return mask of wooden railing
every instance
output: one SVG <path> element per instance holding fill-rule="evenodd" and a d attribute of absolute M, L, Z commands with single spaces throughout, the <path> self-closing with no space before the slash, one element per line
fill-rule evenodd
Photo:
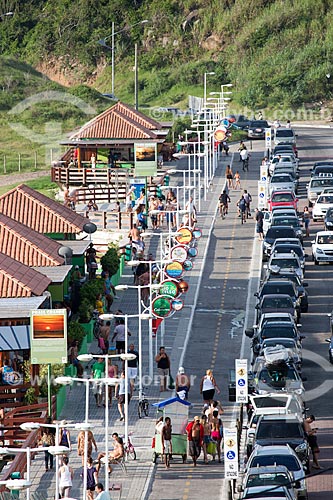
<path fill-rule="evenodd" d="M 26 390 L 31 386 L 30 382 L 29 384 L 24 384 L 14 385 L 8 384 L 4 385 L 0 385 L 0 409 L 7 408 L 14 408 L 25 405 L 24 398 Z"/>
<path fill-rule="evenodd" d="M 129 230 L 133 227 L 134 217 L 134 213 L 119 212 L 99 211 L 94 211 L 88 213 L 89 221 L 95 223 L 98 229 L 119 230 Z M 77 210 L 76 212 L 86 217 L 86 210 Z"/>
<path fill-rule="evenodd" d="M 67 167 L 62 164 L 58 165 L 53 165 L 51 168 L 51 175 L 52 181 L 60 184 L 71 185 L 95 185 L 99 184 L 106 185 L 125 185 L 125 190 L 128 183 L 128 179 L 132 175 L 128 169 L 116 168 L 103 168 L 97 167 L 94 171 L 90 168 Z"/>

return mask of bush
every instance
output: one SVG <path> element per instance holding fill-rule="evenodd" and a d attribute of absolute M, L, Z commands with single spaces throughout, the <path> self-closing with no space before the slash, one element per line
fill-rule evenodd
<path fill-rule="evenodd" d="M 102 266 L 102 269 L 109 272 L 110 276 L 112 276 L 118 272 L 120 261 L 119 252 L 119 248 L 117 244 L 112 243 L 107 251 L 100 261 Z"/>
<path fill-rule="evenodd" d="M 95 297 L 94 300 L 94 304 L 92 304 L 92 301 L 87 299 L 88 298 L 84 298 L 80 303 L 78 310 L 79 318 L 80 323 L 88 323 L 90 320 L 92 316 L 93 311 L 95 308 Z"/>
<path fill-rule="evenodd" d="M 75 340 L 77 340 L 79 344 L 78 346 L 78 350 L 80 349 L 82 342 L 83 338 L 85 337 L 86 333 L 84 329 L 79 323 L 78 321 L 70 321 L 68 325 L 68 343 L 70 344 Z"/>

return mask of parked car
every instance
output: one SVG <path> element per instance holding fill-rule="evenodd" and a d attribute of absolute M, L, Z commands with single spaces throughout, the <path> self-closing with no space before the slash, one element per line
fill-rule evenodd
<path fill-rule="evenodd" d="M 266 281 L 273 280 L 288 280 L 293 282 L 296 286 L 299 298 L 300 298 L 300 304 L 301 312 L 308 312 L 308 294 L 305 289 L 309 284 L 301 280 L 297 274 L 291 271 L 280 271 L 276 272 L 276 270 L 271 270 L 265 277 Z"/>
<path fill-rule="evenodd" d="M 291 472 L 285 466 L 273 464 L 274 465 L 260 467 L 248 468 L 243 478 L 242 485 L 239 485 L 238 490 L 239 492 L 243 492 L 243 498 L 249 498 L 253 493 L 258 494 L 258 488 L 260 488 L 260 495 L 269 489 L 269 487 L 275 487 L 279 485 L 286 488 L 289 492 L 292 498 L 297 498 L 297 493 L 293 484 L 294 478 Z"/>
<path fill-rule="evenodd" d="M 272 295 L 264 295 L 259 303 L 255 306 L 257 313 L 257 323 L 261 315 L 270 312 L 276 312 L 280 311 L 282 312 L 286 312 L 292 315 L 297 322 L 298 313 L 290 296 L 285 294 Z"/>
<path fill-rule="evenodd" d="M 268 488 L 267 486 L 265 487 L 257 487 L 252 488 L 250 492 L 247 492 L 242 495 L 241 500 L 257 500 L 260 498 L 266 500 L 296 500 L 296 496 L 292 495 L 288 489 L 284 486 L 277 487 L 273 489 L 273 487 Z"/>
<path fill-rule="evenodd" d="M 325 230 L 328 231 L 332 230 L 333 228 L 333 206 L 332 208 L 328 208 L 324 217 L 324 222 Z"/>
<path fill-rule="evenodd" d="M 285 153 L 289 152 L 294 153 L 297 158 L 297 155 L 295 151 L 295 145 L 289 143 L 283 142 L 280 143 L 274 147 L 273 152 L 273 156 L 283 153 Z"/>
<path fill-rule="evenodd" d="M 264 342 L 269 339 L 288 339 L 296 341 L 298 343 L 300 343 L 304 337 L 300 333 L 295 323 L 296 322 L 280 321 L 270 322 L 265 322 L 256 332 L 253 328 L 245 330 L 245 335 L 252 338 L 252 348 L 255 355 L 259 354 L 263 348 Z"/>
<path fill-rule="evenodd" d="M 282 216 L 276 216 L 274 215 L 271 222 L 271 227 L 279 226 L 280 227 L 282 226 L 293 227 L 299 240 L 303 243 L 303 236 L 302 225 L 298 217 Z"/>
<path fill-rule="evenodd" d="M 311 170 L 311 177 L 321 176 L 319 175 L 321 174 L 333 174 L 333 161 L 331 160 L 327 160 L 327 162 L 325 161 L 316 162 Z"/>
<path fill-rule="evenodd" d="M 265 130 L 271 127 L 269 125 L 266 120 L 254 120 L 249 123 L 248 130 L 248 138 L 252 138 L 263 139 L 265 138 Z"/>
<path fill-rule="evenodd" d="M 315 240 L 312 240 L 312 258 L 316 266 L 321 262 L 333 262 L 333 232 L 329 231 L 321 231 L 316 233 Z"/>
<path fill-rule="evenodd" d="M 308 471 L 309 469 L 309 447 L 303 425 L 303 419 L 291 414 L 287 415 L 262 415 L 259 419 L 255 430 L 253 430 L 254 436 L 254 445 L 266 446 L 277 445 L 284 445 L 288 443 L 298 456 L 304 468 Z"/>
<path fill-rule="evenodd" d="M 265 295 L 270 295 L 283 294 L 288 295 L 292 298 L 294 305 L 296 309 L 300 309 L 300 300 L 299 295 L 297 289 L 295 285 L 292 281 L 288 280 L 276 280 L 272 279 L 270 280 L 264 281 L 260 288 L 258 292 L 254 294 L 259 300 Z"/>
<path fill-rule="evenodd" d="M 276 253 L 271 253 L 271 256 L 267 266 L 268 271 L 279 271 L 283 272 L 292 270 L 291 271 L 298 275 L 302 281 L 304 277 L 304 271 L 302 267 L 299 259 L 296 254 L 288 253 L 280 253 L 274 252 Z"/>
<path fill-rule="evenodd" d="M 331 194 L 320 194 L 317 199 L 313 207 L 312 214 L 313 221 L 323 220 L 325 216 L 328 209 L 333 208 L 333 193 Z"/>
<path fill-rule="evenodd" d="M 333 177 L 313 177 L 315 178 L 311 178 L 309 183 L 307 186 L 307 192 L 308 202 L 310 207 L 315 203 L 318 197 L 322 192 L 325 188 L 333 188 Z"/>
<path fill-rule="evenodd" d="M 270 465 L 284 465 L 292 474 L 295 481 L 295 486 L 298 495 L 298 499 L 307 500 L 308 496 L 306 483 L 304 477 L 304 469 L 302 464 L 294 450 L 287 444 L 283 445 L 263 446 L 256 446 L 249 458 L 246 465 L 246 470 L 256 467 L 261 468 Z"/>
<path fill-rule="evenodd" d="M 301 372 L 302 366 L 302 346 L 300 341 L 296 339 L 293 339 L 281 337 L 276 337 L 271 339 L 265 339 L 258 350 L 258 356 L 262 356 L 266 348 L 281 346 L 285 348 L 288 353 L 289 357 L 292 361 L 298 372 Z"/>
<path fill-rule="evenodd" d="M 252 120 L 248 119 L 245 115 L 234 115 L 235 121 L 233 122 L 233 126 L 238 129 L 242 129 L 243 130 L 248 128 Z"/>
<path fill-rule="evenodd" d="M 263 253 L 262 260 L 267 261 L 270 255 L 272 246 L 274 242 L 277 238 L 297 238 L 296 230 L 292 227 L 282 226 L 275 226 L 268 228 L 267 232 L 263 241 Z"/>
<path fill-rule="evenodd" d="M 271 253 L 292 253 L 296 254 L 300 261 L 303 271 L 305 267 L 305 253 L 303 247 L 299 244 L 284 243 L 280 243 L 279 240 L 276 240 L 273 245 Z M 304 275 L 304 270 L 303 273 Z"/>
<path fill-rule="evenodd" d="M 274 173 L 270 179 L 269 186 L 269 193 L 270 195 L 275 191 L 287 190 L 296 192 L 297 188 L 295 181 L 291 175 L 287 173 L 283 173 L 277 172 L 279 173 Z"/>
<path fill-rule="evenodd" d="M 271 211 L 273 207 L 278 206 L 290 206 L 296 209 L 297 211 L 297 205 L 298 199 L 293 191 L 274 191 L 270 197 L 267 201 L 268 205 L 268 209 Z"/>
<path fill-rule="evenodd" d="M 286 143 L 292 144 L 296 144 L 296 136 L 293 130 L 291 129 L 284 128 L 280 127 L 282 128 L 278 128 L 275 130 L 274 143 L 276 145 L 280 144 L 281 142 Z"/>

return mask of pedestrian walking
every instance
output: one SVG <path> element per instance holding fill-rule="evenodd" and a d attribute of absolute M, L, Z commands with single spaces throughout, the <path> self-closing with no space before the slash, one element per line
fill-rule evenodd
<path fill-rule="evenodd" d="M 211 441 L 211 425 L 209 421 L 208 423 L 207 415 L 203 414 L 200 422 L 203 427 L 204 431 L 203 442 L 203 447 L 202 445 L 204 457 L 204 461 L 207 465 L 208 461 L 207 448 L 209 444 Z"/>
<path fill-rule="evenodd" d="M 127 389 L 126 391 L 125 376 L 125 372 L 122 372 L 120 377 L 119 382 L 116 387 L 116 394 L 118 401 L 118 409 L 120 416 L 120 421 L 124 421 L 125 418 L 124 413 L 124 406 L 126 399 L 126 392 L 127 394 L 127 402 L 128 406 L 131 398 L 131 391 L 129 381 L 128 382 Z"/>
<path fill-rule="evenodd" d="M 227 141 L 223 141 L 222 146 L 223 146 L 223 150 L 225 151 L 226 156 L 229 156 L 229 149 L 230 149 L 228 144 Z"/>
<path fill-rule="evenodd" d="M 196 466 L 198 457 L 200 456 L 202 443 L 203 443 L 204 432 L 204 428 L 200 421 L 199 416 L 195 416 L 192 422 L 189 423 L 186 428 L 187 437 L 189 444 L 189 452 L 191 456 L 193 461 L 193 465 Z"/>
<path fill-rule="evenodd" d="M 125 319 L 123 318 L 119 318 L 117 323 L 114 329 L 114 333 L 112 338 L 111 341 L 112 343 L 115 339 L 116 341 L 116 349 L 118 354 L 126 353 L 125 352 L 125 344 L 126 334 L 127 333 L 127 336 L 131 336 L 131 332 L 130 332 L 127 327 L 127 332 L 126 332 L 125 331 Z"/>
<path fill-rule="evenodd" d="M 184 369 L 183 367 L 179 367 L 178 374 L 176 375 L 175 384 L 176 392 L 178 396 L 179 397 L 184 400 L 188 400 L 188 395 L 190 388 L 191 384 L 190 383 L 190 377 L 186 374 Z"/>
<path fill-rule="evenodd" d="M 83 467 L 85 465 L 84 461 L 85 457 L 84 458 L 85 440 L 85 430 L 84 432 L 83 430 L 79 432 L 77 439 L 78 456 L 81 456 L 82 464 Z M 93 446 L 95 447 L 95 451 L 97 452 L 98 451 L 96 442 L 92 431 L 88 429 L 87 434 L 87 456 L 88 458 L 92 456 Z"/>
<path fill-rule="evenodd" d="M 240 151 L 240 155 L 242 163 L 242 167 L 243 171 L 248 170 L 249 154 L 247 149 L 245 145 L 244 144 L 244 148 Z"/>
<path fill-rule="evenodd" d="M 132 397 L 133 393 L 138 372 L 139 360 L 139 354 L 137 350 L 135 350 L 135 346 L 132 342 L 129 346 L 128 353 L 136 356 L 135 359 L 127 361 L 128 378 L 130 382 L 131 395 Z"/>
<path fill-rule="evenodd" d="M 104 274 L 104 292 L 106 301 L 107 311 L 108 312 L 110 312 L 113 301 L 113 298 L 116 297 L 116 291 L 114 286 L 112 283 L 111 278 L 108 271 L 106 270 Z"/>
<path fill-rule="evenodd" d="M 313 459 L 313 463 L 312 467 L 315 469 L 321 469 L 323 468 L 319 465 L 318 458 L 320 451 L 317 440 L 316 431 L 317 433 L 317 428 L 314 428 L 310 425 L 315 421 L 315 417 L 314 415 L 310 415 L 306 418 L 305 418 L 303 423 L 305 432 L 306 432 L 308 443 L 311 450 Z"/>
<path fill-rule="evenodd" d="M 246 149 L 246 147 L 243 141 L 240 141 L 240 144 L 238 150 L 240 156 L 239 158 L 239 162 L 243 161 L 242 160 L 241 156 L 241 152 L 245 147 Z"/>
<path fill-rule="evenodd" d="M 211 436 L 214 441 L 215 441 L 218 458 L 218 462 L 221 463 L 221 442 L 223 433 L 222 432 L 223 427 L 222 425 L 222 421 L 219 417 L 219 413 L 217 409 L 215 409 L 212 416 L 211 423 Z"/>
<path fill-rule="evenodd" d="M 70 431 L 64 427 L 60 427 L 59 434 L 59 445 L 67 447 L 71 452 L 71 450 Z"/>
<path fill-rule="evenodd" d="M 256 208 L 254 217 L 256 222 L 256 232 L 258 235 L 258 240 L 261 241 L 264 239 L 263 230 L 263 225 L 264 215 L 262 211 L 260 209 Z"/>
<path fill-rule="evenodd" d="M 109 337 L 110 333 L 111 325 L 110 321 L 107 321 L 104 325 L 104 323 L 100 326 L 99 331 L 99 337 L 98 342 L 103 354 L 108 354 L 109 350 Z"/>
<path fill-rule="evenodd" d="M 233 173 L 231 168 L 230 165 L 227 165 L 226 167 L 225 176 L 227 180 L 227 184 L 229 189 L 233 189 L 234 188 L 233 181 Z"/>
<path fill-rule="evenodd" d="M 93 500 L 94 498 L 94 493 L 96 485 L 98 482 L 98 473 L 96 468 L 93 464 L 93 460 L 91 456 L 89 456 L 87 462 L 87 496 L 88 500 Z"/>
<path fill-rule="evenodd" d="M 163 392 L 167 390 L 168 381 L 170 372 L 170 359 L 168 355 L 166 354 L 164 345 L 159 348 L 159 353 L 156 355 L 155 360 L 157 364 L 158 372 L 160 380 L 160 392 Z"/>
<path fill-rule="evenodd" d="M 170 467 L 170 457 L 172 454 L 172 428 L 171 421 L 170 417 L 166 417 L 164 425 L 161 432 L 162 450 L 164 456 L 165 468 L 169 469 Z"/>
<path fill-rule="evenodd" d="M 305 236 L 308 237 L 310 236 L 310 232 L 309 229 L 311 217 L 309 210 L 309 209 L 306 205 L 304 208 L 303 214 L 303 218 L 306 234 Z"/>
<path fill-rule="evenodd" d="M 234 180 L 235 182 L 234 189 L 241 189 L 241 179 L 239 171 L 237 170 L 234 175 Z"/>
<path fill-rule="evenodd" d="M 202 394 L 204 402 L 205 403 L 211 404 L 214 398 L 215 393 L 215 389 L 219 395 L 220 391 L 220 390 L 217 385 L 212 371 L 211 369 L 207 369 L 206 371 L 206 375 L 203 376 L 201 380 L 200 387 L 200 393 Z"/>
<path fill-rule="evenodd" d="M 55 445 L 55 437 L 50 428 L 44 428 L 42 431 L 41 437 L 39 441 L 38 440 L 38 445 L 47 448 Z M 44 456 L 45 464 L 45 471 L 48 471 L 50 464 L 50 469 L 53 469 L 53 455 L 46 450 L 44 452 L 45 458 Z"/>
<path fill-rule="evenodd" d="M 68 498 L 69 496 L 70 491 L 72 487 L 72 482 L 74 474 L 72 467 L 68 466 L 69 461 L 68 457 L 64 455 L 63 460 L 63 464 L 60 468 L 58 473 L 59 477 L 59 485 L 61 498 Z"/>
<path fill-rule="evenodd" d="M 97 359 L 97 361 L 93 364 L 92 369 L 92 375 L 95 380 L 93 387 L 94 395 L 96 402 L 97 407 L 101 407 L 102 398 L 103 386 L 102 382 L 99 380 L 104 377 L 105 371 L 105 364 L 104 359 L 101 357 Z"/>

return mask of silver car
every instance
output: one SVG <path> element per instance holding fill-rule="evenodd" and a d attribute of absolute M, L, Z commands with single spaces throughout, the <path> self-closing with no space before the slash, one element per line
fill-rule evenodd
<path fill-rule="evenodd" d="M 290 174 L 286 173 L 274 173 L 270 180 L 269 187 L 269 195 L 270 195 L 275 191 L 287 190 L 296 192 L 296 183 L 295 181 Z"/>
<path fill-rule="evenodd" d="M 310 207 L 315 203 L 318 197 L 322 192 L 324 189 L 329 188 L 333 188 L 333 176 L 331 177 L 315 177 L 310 179 L 310 183 L 307 186 L 307 195 Z"/>

